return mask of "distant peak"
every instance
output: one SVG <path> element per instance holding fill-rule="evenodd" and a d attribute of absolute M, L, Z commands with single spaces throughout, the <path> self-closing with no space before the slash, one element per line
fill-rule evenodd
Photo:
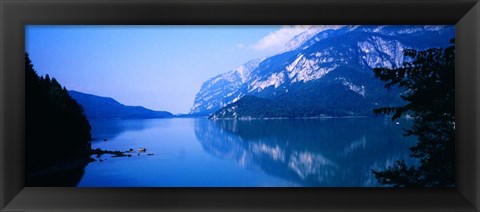
<path fill-rule="evenodd" d="M 303 32 L 297 35 L 285 44 L 285 47 L 283 52 L 286 52 L 294 50 L 301 46 L 306 42 L 322 31 L 333 29 L 338 29 L 342 27 L 344 27 L 344 25 L 313 25 L 308 28 Z"/>

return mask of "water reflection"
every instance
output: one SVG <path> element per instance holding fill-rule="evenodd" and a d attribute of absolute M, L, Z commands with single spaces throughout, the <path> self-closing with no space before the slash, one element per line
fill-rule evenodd
<path fill-rule="evenodd" d="M 405 158 L 410 162 L 408 148 L 414 144 L 416 138 L 410 137 L 406 138 L 402 136 L 402 128 L 408 127 L 411 123 L 407 120 L 401 120 L 398 124 L 383 118 L 341 118 L 339 119 L 299 119 L 277 120 L 214 120 L 198 119 L 194 121 L 195 135 L 205 151 L 221 159 L 232 161 L 248 169 L 262 171 L 270 175 L 278 177 L 307 186 L 376 186 L 377 182 L 371 173 L 371 169 L 381 169 L 392 164 L 396 159 Z"/>
<path fill-rule="evenodd" d="M 96 120 L 89 120 L 91 127 L 92 141 L 99 141 L 104 139 L 111 140 L 117 137 L 121 134 L 130 131 L 140 131 L 149 128 L 151 124 L 154 119 L 135 119 L 125 120 L 119 119 L 107 120 L 100 119 Z M 168 122 L 160 122 L 164 124 L 168 124 Z"/>

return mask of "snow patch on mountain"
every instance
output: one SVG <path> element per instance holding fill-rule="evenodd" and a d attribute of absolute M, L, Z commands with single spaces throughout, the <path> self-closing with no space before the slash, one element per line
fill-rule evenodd
<path fill-rule="evenodd" d="M 318 79 L 335 69 L 338 65 L 337 64 L 323 65 L 328 62 L 332 62 L 334 58 L 322 58 L 320 53 L 315 53 L 321 57 L 308 60 L 303 54 L 299 54 L 295 60 L 292 63 L 285 67 L 285 69 L 288 73 L 288 77 L 290 78 L 292 83 L 297 82 L 305 82 Z"/>
<path fill-rule="evenodd" d="M 347 80 L 346 78 L 342 77 L 338 77 L 334 79 L 339 81 L 350 90 L 356 93 L 357 93 L 362 96 L 365 97 L 366 92 L 365 91 L 365 87 L 363 85 L 359 86 L 358 86 L 348 81 Z"/>
<path fill-rule="evenodd" d="M 241 93 L 230 102 L 228 103 L 233 103 L 237 101 L 244 96 L 246 95 L 243 93 Z"/>
<path fill-rule="evenodd" d="M 360 42 L 356 43 L 359 48 L 364 54 L 362 58 L 366 63 L 369 67 L 374 68 L 381 67 L 394 68 L 392 66 L 399 67 L 404 63 L 404 58 L 403 51 L 407 48 L 397 40 L 386 40 L 380 37 L 374 36 L 369 39 L 365 41 Z"/>
<path fill-rule="evenodd" d="M 257 90 L 255 91 L 259 92 L 263 90 L 268 87 L 273 86 L 276 88 L 278 88 L 281 84 L 285 82 L 285 75 L 282 71 L 281 73 L 275 73 L 269 76 L 266 80 L 262 80 L 256 79 L 250 84 L 248 91 L 251 92 Z"/>

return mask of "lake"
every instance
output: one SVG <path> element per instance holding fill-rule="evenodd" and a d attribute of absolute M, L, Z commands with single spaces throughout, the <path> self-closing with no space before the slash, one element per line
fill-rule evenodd
<path fill-rule="evenodd" d="M 92 128 L 92 148 L 126 151 L 134 149 L 131 157 L 113 157 L 109 155 L 91 156 L 97 160 L 86 166 L 78 187 L 375 187 L 380 186 L 370 170 L 380 170 L 400 159 L 405 159 L 409 165 L 416 162 L 409 157 L 409 147 L 414 145 L 417 140 L 413 137 L 402 137 L 403 129 L 411 126 L 411 120 L 403 119 L 392 123 L 390 118 L 341 118 L 305 119 L 243 120 L 217 120 L 181 118 L 167 119 L 119 120 L 98 120 L 90 121 Z M 139 148 L 146 148 L 146 152 L 137 153 Z"/>

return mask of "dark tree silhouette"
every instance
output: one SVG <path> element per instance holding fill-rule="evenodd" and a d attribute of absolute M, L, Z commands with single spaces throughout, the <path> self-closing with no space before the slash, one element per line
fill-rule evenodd
<path fill-rule="evenodd" d="M 81 106 L 74 100 L 69 95 L 66 89 L 60 85 L 56 79 L 49 76 L 39 77 L 34 69 L 27 53 L 25 56 L 25 64 L 26 126 L 25 140 L 26 156 L 26 168 L 27 186 L 32 186 L 29 180 L 41 178 L 40 174 L 52 169 L 52 167 L 60 167 L 66 164 L 75 167 L 75 164 L 86 164 L 89 159 L 89 151 L 91 151 L 90 141 L 91 139 L 89 123 L 83 113 Z"/>
<path fill-rule="evenodd" d="M 405 129 L 404 136 L 418 136 L 418 144 L 410 148 L 411 156 L 419 160 L 419 166 L 408 165 L 402 160 L 389 167 L 385 170 L 379 171 L 372 170 L 376 178 L 382 184 L 397 187 L 454 187 L 454 151 L 455 129 L 455 56 L 454 39 L 451 39 L 452 45 L 444 49 L 434 48 L 421 51 L 405 50 L 404 55 L 411 58 L 411 62 L 404 63 L 402 67 L 393 69 L 383 68 L 374 68 L 375 76 L 386 82 L 385 86 L 387 89 L 393 86 L 398 86 L 406 90 L 400 97 L 406 101 L 406 105 L 399 107 L 387 107 L 375 109 L 374 114 L 387 114 L 392 115 L 392 121 L 405 115 L 413 116 L 413 126 L 409 129 Z"/>

